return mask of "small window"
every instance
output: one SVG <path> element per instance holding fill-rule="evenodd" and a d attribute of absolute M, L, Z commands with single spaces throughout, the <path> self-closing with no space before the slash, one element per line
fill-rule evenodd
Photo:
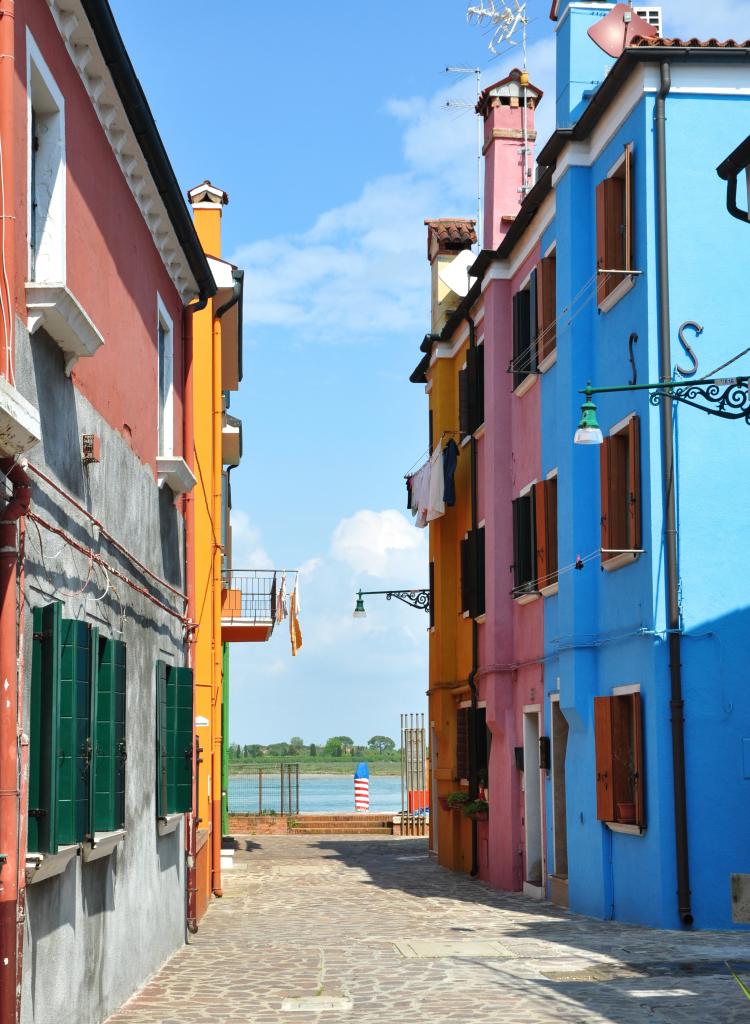
<path fill-rule="evenodd" d="M 539 261 L 536 278 L 537 286 L 537 321 L 538 325 L 537 346 L 539 363 L 543 364 L 556 351 L 556 254 L 554 249 L 550 254 Z"/>
<path fill-rule="evenodd" d="M 513 597 L 519 597 L 533 593 L 537 591 L 536 553 L 536 524 L 535 491 L 533 487 L 529 491 L 512 502 L 514 562 L 513 568 L 514 578 Z"/>
<path fill-rule="evenodd" d="M 597 818 L 602 821 L 645 827 L 645 815 L 641 694 L 635 693 L 594 699 Z"/>
<path fill-rule="evenodd" d="M 481 785 L 487 785 L 489 747 L 485 708 L 477 708 L 472 717 L 472 707 L 459 707 L 457 713 L 456 778 L 461 780 L 470 778 L 470 752 L 473 744 L 476 757 L 477 778 Z"/>
<path fill-rule="evenodd" d="M 537 287 L 537 270 L 533 269 L 528 285 L 513 296 L 513 357 L 511 368 L 513 375 L 513 389 L 516 390 L 531 375 L 536 373 L 538 367 L 537 344 L 537 316 L 538 310 Z"/>
<path fill-rule="evenodd" d="M 634 192 L 632 147 L 627 145 L 622 160 L 612 174 L 598 185 L 596 191 L 597 288 L 597 301 L 601 307 L 608 298 L 628 280 L 627 272 L 634 269 Z"/>
<path fill-rule="evenodd" d="M 534 485 L 535 526 L 536 530 L 536 578 L 538 589 L 544 591 L 558 582 L 557 501 L 557 477 L 552 477 Z"/>
<path fill-rule="evenodd" d="M 474 531 L 470 531 L 461 542 L 460 554 L 461 566 L 461 611 L 473 619 L 485 613 L 485 529 L 481 527 Z"/>
<path fill-rule="evenodd" d="M 157 318 L 158 403 L 158 455 L 168 457 L 174 455 L 174 400 L 173 377 L 173 336 L 172 321 L 161 299 L 157 296 L 158 313 Z"/>
<path fill-rule="evenodd" d="M 603 440 L 600 450 L 601 520 L 601 532 L 602 562 L 606 562 L 620 554 L 640 551 L 642 542 L 641 531 L 640 429 L 638 416 L 632 416 L 624 427 Z"/>
<path fill-rule="evenodd" d="M 462 438 L 470 436 L 484 423 L 484 344 L 467 350 L 465 367 L 459 371 L 459 423 L 460 433 Z"/>
<path fill-rule="evenodd" d="M 164 819 L 170 814 L 188 812 L 192 806 L 193 726 L 193 674 L 190 668 L 177 668 L 158 660 L 156 667 L 156 746 L 157 756 L 156 809 L 157 817 Z"/>
<path fill-rule="evenodd" d="M 29 777 L 29 849 L 34 852 L 56 853 L 61 846 L 75 845 L 100 833 L 124 828 L 125 760 L 125 646 L 120 642 L 99 637 L 98 630 L 82 621 L 62 618 L 62 604 L 56 603 L 34 610 Z"/>
<path fill-rule="evenodd" d="M 29 281 L 60 284 L 66 281 L 65 213 L 66 195 L 64 103 L 62 95 L 31 36 L 27 34 L 27 86 L 29 101 L 28 144 L 28 228 L 29 250 L 28 271 Z"/>

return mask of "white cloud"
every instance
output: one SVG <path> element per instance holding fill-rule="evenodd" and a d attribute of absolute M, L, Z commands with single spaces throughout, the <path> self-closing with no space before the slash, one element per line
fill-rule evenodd
<path fill-rule="evenodd" d="M 334 530 L 331 545 L 331 552 L 334 558 L 345 563 L 356 573 L 363 573 L 384 579 L 395 579 L 403 586 L 412 585 L 419 586 L 426 576 L 427 562 L 427 538 L 425 532 L 417 529 L 409 519 L 397 510 L 386 510 L 379 512 L 361 510 L 351 517 L 342 519 Z"/>
<path fill-rule="evenodd" d="M 260 532 L 252 523 L 247 513 L 236 507 L 231 513 L 232 535 L 232 565 L 238 569 L 266 569 L 273 568 L 272 560 L 261 543 Z"/>

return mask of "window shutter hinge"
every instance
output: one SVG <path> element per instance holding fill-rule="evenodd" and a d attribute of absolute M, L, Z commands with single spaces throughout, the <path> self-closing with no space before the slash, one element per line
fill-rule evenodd
<path fill-rule="evenodd" d="M 30 818 L 39 819 L 46 817 L 48 813 L 46 809 L 40 808 L 30 808 L 28 813 Z"/>
<path fill-rule="evenodd" d="M 51 631 L 42 631 L 38 632 L 33 632 L 33 640 L 43 641 L 51 638 Z"/>

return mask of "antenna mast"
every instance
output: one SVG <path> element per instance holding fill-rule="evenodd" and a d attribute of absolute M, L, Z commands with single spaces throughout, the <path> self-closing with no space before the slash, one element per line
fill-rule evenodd
<path fill-rule="evenodd" d="M 471 23 L 474 19 L 482 26 L 487 20 L 494 31 L 487 48 L 495 55 L 499 55 L 499 47 L 504 43 L 507 47 L 519 45 L 517 36 L 520 30 L 520 42 L 522 47 L 523 61 L 520 82 L 523 92 L 522 132 L 523 136 L 521 149 L 523 172 L 523 183 L 519 189 L 523 197 L 530 191 L 532 172 L 530 165 L 530 150 L 528 134 L 528 101 L 527 88 L 529 80 L 527 66 L 527 32 L 528 18 L 526 12 L 527 0 L 485 0 L 487 1 L 469 6 L 467 12 L 467 20 Z"/>
<path fill-rule="evenodd" d="M 477 112 L 477 193 L 476 197 L 477 207 L 477 219 L 476 228 L 478 247 L 481 252 L 482 242 L 481 232 L 482 228 L 482 150 L 483 146 L 482 129 L 483 123 L 481 115 Z M 451 74 L 474 74 L 476 84 L 476 104 L 463 100 L 448 100 L 445 105 L 450 108 L 471 109 L 478 105 L 481 94 L 481 69 L 458 66 L 446 66 L 445 72 Z"/>

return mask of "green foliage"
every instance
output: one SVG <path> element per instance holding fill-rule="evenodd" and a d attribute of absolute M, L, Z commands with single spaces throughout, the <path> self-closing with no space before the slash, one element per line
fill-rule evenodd
<path fill-rule="evenodd" d="M 368 742 L 368 747 L 372 750 L 376 750 L 381 754 L 395 750 L 396 745 L 394 740 L 389 737 L 380 735 L 377 735 L 370 738 Z"/>
<path fill-rule="evenodd" d="M 289 742 L 289 754 L 300 754 L 305 748 L 304 740 L 298 736 L 293 736 Z"/>
<path fill-rule="evenodd" d="M 469 794 L 465 791 L 456 791 L 447 795 L 446 800 L 450 808 L 461 806 L 469 803 Z"/>
<path fill-rule="evenodd" d="M 468 816 L 474 814 L 483 814 L 488 812 L 488 801 L 481 799 L 475 799 L 475 800 L 464 803 L 462 809 L 464 815 Z"/>
<path fill-rule="evenodd" d="M 309 756 L 312 758 L 317 756 L 317 747 L 315 743 L 311 743 L 309 746 Z"/>

